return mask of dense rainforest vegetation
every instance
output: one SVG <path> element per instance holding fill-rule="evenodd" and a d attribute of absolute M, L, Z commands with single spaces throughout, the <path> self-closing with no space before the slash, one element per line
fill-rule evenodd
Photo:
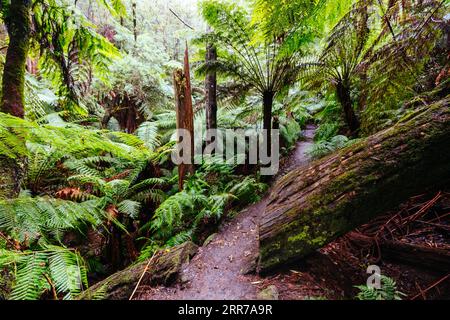
<path fill-rule="evenodd" d="M 0 0 L 0 57 L 1 91 L 0 114 L 0 299 L 74 299 L 97 283 L 103 284 L 87 298 L 108 298 L 108 285 L 101 281 L 129 276 L 117 272 L 131 266 L 135 273 L 129 285 L 133 289 L 141 284 L 142 264 L 145 274 L 162 253 L 186 252 L 177 248 L 186 243 L 207 246 L 227 222 L 239 219 L 240 212 L 253 203 L 258 206 L 260 247 L 244 251 L 246 257 L 260 254 L 258 270 L 267 271 L 304 257 L 416 195 L 439 191 L 442 198 L 449 186 L 450 3 L 445 0 L 200 0 Z M 299 162 L 294 153 L 308 139 L 308 146 L 298 166 L 282 163 L 281 179 L 260 175 L 260 164 L 221 161 L 215 154 L 189 168 L 187 176 L 170 158 L 177 142 L 176 128 L 180 128 L 178 109 L 188 106 L 192 96 L 192 122 L 196 137 L 203 137 L 208 129 L 269 130 L 264 142 L 271 150 L 271 129 L 279 129 L 281 157 Z M 390 277 L 382 277 L 384 292 L 360 286 L 359 299 L 391 299 L 403 297 Z M 442 242 L 446 266 L 449 258 L 448 216 L 427 222 L 447 231 Z M 187 91 L 177 92 L 177 71 L 187 77 Z M 275 188 L 268 200 L 262 200 L 276 180 Z M 230 255 L 225 263 L 241 258 Z M 309 127 L 313 137 L 304 136 Z"/>

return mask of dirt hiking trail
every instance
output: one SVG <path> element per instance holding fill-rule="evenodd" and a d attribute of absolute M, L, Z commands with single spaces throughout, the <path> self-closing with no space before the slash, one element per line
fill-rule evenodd
<path fill-rule="evenodd" d="M 243 210 L 233 219 L 221 225 L 218 232 L 206 246 L 200 248 L 197 254 L 181 272 L 179 282 L 172 287 L 159 287 L 155 288 L 147 287 L 142 287 L 137 299 L 146 300 L 250 300 L 263 298 L 260 291 L 271 285 L 268 298 L 278 298 L 280 288 L 295 294 L 296 284 L 284 274 L 274 278 L 262 278 L 254 274 L 249 274 L 255 269 L 258 252 L 258 232 L 259 218 L 264 211 L 268 200 L 266 195 L 261 201 Z M 274 181 L 293 169 L 307 164 L 310 160 L 307 154 L 307 150 L 313 143 L 313 139 L 316 128 L 309 124 L 303 132 L 303 139 L 296 144 L 296 148 L 281 169 L 279 174 Z M 314 283 L 302 284 L 309 288 L 314 288 Z"/>

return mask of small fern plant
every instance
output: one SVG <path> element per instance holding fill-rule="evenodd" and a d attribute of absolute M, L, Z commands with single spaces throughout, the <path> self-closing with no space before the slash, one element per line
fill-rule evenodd
<path fill-rule="evenodd" d="M 397 290 L 397 285 L 395 281 L 391 278 L 385 276 L 381 276 L 381 287 L 382 288 L 378 289 L 372 286 L 363 285 L 361 286 L 354 286 L 361 291 L 356 295 L 356 299 L 361 300 L 402 300 L 403 293 Z"/>

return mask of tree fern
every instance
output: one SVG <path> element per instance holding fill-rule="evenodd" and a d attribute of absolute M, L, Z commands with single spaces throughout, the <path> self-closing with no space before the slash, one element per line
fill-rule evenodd
<path fill-rule="evenodd" d="M 0 201 L 0 230 L 5 231 L 20 242 L 26 242 L 28 245 L 36 241 L 47 242 L 55 239 L 59 240 L 63 232 L 70 230 L 77 229 L 81 231 L 83 225 L 89 225 L 98 226 L 104 220 L 105 215 L 98 207 L 98 202 L 94 200 L 86 201 L 82 203 L 78 203 L 56 199 L 46 198 L 38 198 L 22 197 L 16 199 Z"/>

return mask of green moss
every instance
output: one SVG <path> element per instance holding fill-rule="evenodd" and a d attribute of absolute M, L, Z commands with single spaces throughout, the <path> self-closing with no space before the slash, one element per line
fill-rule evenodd
<path fill-rule="evenodd" d="M 298 234 L 295 235 L 288 238 L 288 242 L 296 242 L 305 240 L 309 238 L 310 236 L 309 229 L 311 228 L 307 225 L 308 226 L 304 226 L 303 231 Z"/>

